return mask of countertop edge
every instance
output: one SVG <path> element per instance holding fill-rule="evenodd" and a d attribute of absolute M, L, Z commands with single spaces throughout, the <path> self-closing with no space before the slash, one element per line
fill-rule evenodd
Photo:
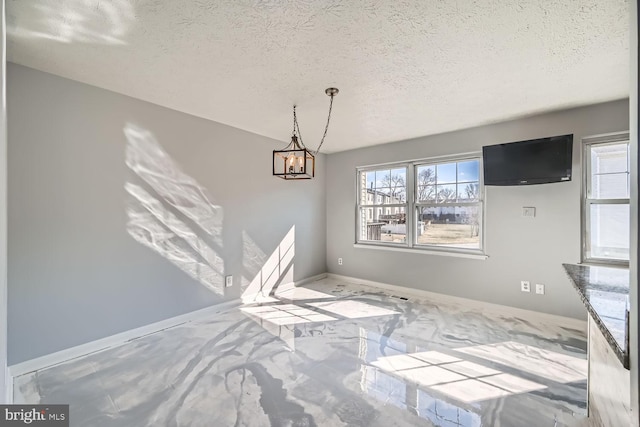
<path fill-rule="evenodd" d="M 587 310 L 594 320 L 603 335 L 622 364 L 625 369 L 630 369 L 629 362 L 629 355 L 625 350 L 621 348 L 609 330 L 600 317 L 598 313 L 590 303 L 572 277 L 567 268 L 567 266 L 571 266 L 576 264 L 563 263 L 562 265 L 565 273 L 571 283 L 576 290 Z"/>

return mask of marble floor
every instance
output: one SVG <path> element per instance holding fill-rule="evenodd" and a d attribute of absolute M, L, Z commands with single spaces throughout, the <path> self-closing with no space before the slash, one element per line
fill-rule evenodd
<path fill-rule="evenodd" d="M 377 290 L 332 279 L 323 279 L 303 287 L 282 289 L 260 303 L 236 307 L 202 320 L 171 328 L 108 350 L 16 378 L 15 391 L 16 403 L 69 403 L 71 426 L 222 426 L 353 426 L 530 427 L 582 425 L 586 411 L 586 331 L 450 304 L 440 304 L 382 293 Z"/>

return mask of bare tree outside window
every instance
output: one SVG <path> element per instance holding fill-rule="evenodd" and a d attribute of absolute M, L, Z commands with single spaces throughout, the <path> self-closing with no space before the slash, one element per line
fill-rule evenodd
<path fill-rule="evenodd" d="M 479 190 L 479 186 L 476 182 L 471 184 L 467 184 L 465 188 L 465 192 L 467 197 L 467 199 L 475 201 L 476 200 L 478 200 Z"/>
<path fill-rule="evenodd" d="M 384 188 L 389 188 L 390 192 L 389 193 L 390 196 L 397 201 L 404 201 L 404 197 L 406 186 L 405 180 L 404 176 L 398 173 L 394 174 L 388 173 L 382 179 L 382 183 Z"/>
<path fill-rule="evenodd" d="M 360 217 L 358 235 L 358 241 L 372 241 L 396 243 L 406 242 L 407 229 L 406 220 L 406 185 L 407 167 L 399 165 L 389 168 L 361 171 L 359 173 L 360 199 L 364 202 L 359 204 Z"/>
<path fill-rule="evenodd" d="M 456 192 L 452 188 L 446 187 L 441 189 L 438 192 L 438 201 L 444 203 L 456 202 Z"/>
<path fill-rule="evenodd" d="M 417 212 L 416 220 L 417 230 L 416 243 L 420 245 L 445 246 L 461 248 L 480 248 L 481 203 L 480 186 L 480 162 L 476 159 L 467 159 L 458 161 L 416 165 L 417 198 L 416 202 Z"/>
<path fill-rule="evenodd" d="M 418 200 L 431 200 L 435 198 L 435 172 L 433 168 L 427 168 L 421 169 L 418 173 Z"/>
<path fill-rule="evenodd" d="M 400 164 L 374 169 L 364 168 L 359 171 L 359 198 L 362 202 L 358 204 L 358 242 L 401 245 L 418 248 L 433 247 L 475 251 L 482 250 L 481 234 L 482 214 L 482 192 L 479 157 L 462 157 L 458 159 L 446 161 L 439 160 L 433 163 L 419 162 Z M 369 199 L 375 197 L 375 202 Z"/>

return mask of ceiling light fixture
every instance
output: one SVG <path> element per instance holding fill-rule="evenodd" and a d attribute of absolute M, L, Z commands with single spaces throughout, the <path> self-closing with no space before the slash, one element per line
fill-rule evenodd
<path fill-rule="evenodd" d="M 340 91 L 336 88 L 328 88 L 324 91 L 330 98 L 330 103 L 327 121 L 322 138 L 317 150 L 314 153 L 307 149 L 302 140 L 301 134 L 297 120 L 296 111 L 296 105 L 293 106 L 293 132 L 290 143 L 283 150 L 273 150 L 273 175 L 287 180 L 300 179 L 310 179 L 314 177 L 315 173 L 315 157 L 319 151 L 323 143 L 326 136 L 330 120 L 334 96 Z"/>

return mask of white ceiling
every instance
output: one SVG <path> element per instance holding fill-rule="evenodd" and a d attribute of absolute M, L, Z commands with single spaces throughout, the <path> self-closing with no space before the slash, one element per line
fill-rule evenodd
<path fill-rule="evenodd" d="M 448 131 L 557 109 L 628 97 L 629 83 L 629 0 L 217 0 L 7 0 L 7 60 L 288 142 L 292 126 L 292 104 L 297 103 L 300 126 L 307 147 L 316 149 L 325 123 L 329 100 L 323 90 L 332 85 L 341 91 L 335 99 L 332 122 L 322 152 L 333 152 Z"/>

